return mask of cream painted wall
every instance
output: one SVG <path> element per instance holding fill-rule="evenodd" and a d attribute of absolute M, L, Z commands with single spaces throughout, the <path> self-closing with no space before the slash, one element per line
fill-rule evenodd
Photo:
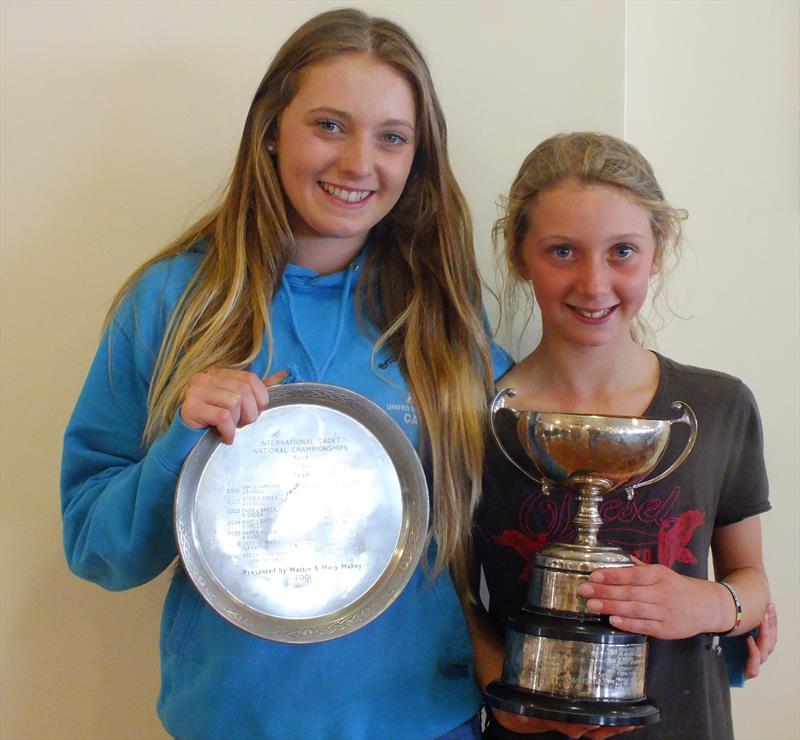
<path fill-rule="evenodd" d="M 164 738 L 153 708 L 158 688 L 158 622 L 166 578 L 130 592 L 112 595 L 69 575 L 63 560 L 57 499 L 60 437 L 94 350 L 107 303 L 128 272 L 198 215 L 228 173 L 251 95 L 277 45 L 303 20 L 333 2 L 8 2 L 0 4 L 2 32 L 2 334 L 2 581 L 2 704 L 0 734 L 3 738 Z M 679 299 L 696 318 L 668 327 L 661 348 L 680 359 L 727 369 L 750 382 L 762 403 L 777 514 L 766 516 L 767 554 L 782 621 L 781 646 L 760 680 L 737 694 L 737 721 L 745 738 L 799 738 L 797 707 L 797 426 L 797 4 L 581 2 L 425 2 L 395 1 L 354 3 L 405 24 L 426 53 L 448 118 L 453 163 L 474 213 L 480 263 L 490 281 L 494 272 L 487 239 L 497 196 L 506 189 L 525 152 L 552 131 L 588 128 L 629 135 L 654 161 L 670 194 L 693 213 L 689 267 L 680 276 Z M 627 111 L 625 117 L 625 40 L 629 53 Z M 731 296 L 709 292 L 709 285 L 725 287 Z M 768 731 L 758 717 L 776 718 Z"/>
<path fill-rule="evenodd" d="M 672 279 L 678 311 L 691 320 L 674 320 L 660 335 L 659 348 L 682 362 L 723 369 L 746 380 L 757 397 L 763 420 L 773 511 L 762 517 L 765 555 L 773 596 L 779 608 L 780 644 L 759 679 L 733 692 L 735 726 L 739 740 L 800 739 L 798 720 L 798 624 L 798 562 L 798 472 L 799 427 L 798 292 L 800 235 L 799 148 L 800 61 L 798 54 L 800 3 L 759 0 L 755 2 L 629 2 L 627 17 L 627 97 L 626 136 L 642 148 L 655 166 L 663 188 L 676 204 L 689 210 L 686 232 L 688 245 L 681 268 Z"/>

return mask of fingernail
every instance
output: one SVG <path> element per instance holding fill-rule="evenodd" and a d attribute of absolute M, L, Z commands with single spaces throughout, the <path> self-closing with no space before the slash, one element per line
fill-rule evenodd
<path fill-rule="evenodd" d="M 598 599 L 589 599 L 587 602 L 587 609 L 594 611 L 598 611 L 602 608 L 603 602 Z"/>
<path fill-rule="evenodd" d="M 589 580 L 593 582 L 600 583 L 604 582 L 604 575 L 602 571 L 595 571 L 590 575 Z"/>
<path fill-rule="evenodd" d="M 579 586 L 578 590 L 578 594 L 584 597 L 588 597 L 593 595 L 594 591 L 593 587 L 588 583 L 584 583 Z"/>

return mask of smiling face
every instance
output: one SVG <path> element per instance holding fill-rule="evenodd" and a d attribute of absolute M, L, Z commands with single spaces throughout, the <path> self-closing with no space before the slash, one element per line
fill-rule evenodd
<path fill-rule="evenodd" d="M 370 229 L 389 213 L 401 195 L 410 171 L 415 149 L 416 106 L 411 86 L 397 70 L 367 54 L 346 53 L 327 60 L 313 63 L 302 71 L 299 91 L 280 116 L 275 147 L 280 179 L 286 196 L 289 219 L 297 247 L 293 261 L 321 272 L 330 272 L 344 267 L 361 249 Z"/>
<path fill-rule="evenodd" d="M 631 342 L 631 324 L 646 299 L 650 275 L 657 269 L 654 260 L 656 245 L 650 221 L 650 212 L 628 192 L 618 187 L 602 184 L 585 184 L 571 177 L 551 189 L 540 192 L 528 210 L 529 227 L 521 246 L 519 271 L 522 277 L 531 281 L 536 299 L 542 312 L 543 340 L 582 346 L 600 346 Z"/>

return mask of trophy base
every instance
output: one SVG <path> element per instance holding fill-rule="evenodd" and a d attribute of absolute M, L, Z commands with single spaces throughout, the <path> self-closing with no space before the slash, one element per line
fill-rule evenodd
<path fill-rule="evenodd" d="M 557 698 L 534 693 L 512 686 L 501 681 L 496 681 L 489 684 L 484 693 L 487 705 L 507 712 L 549 720 L 581 724 L 609 726 L 634 726 L 655 724 L 660 718 L 660 712 L 657 707 L 644 701 L 612 703 L 608 702 L 596 702 Z"/>
<path fill-rule="evenodd" d="M 658 708 L 648 702 L 644 691 L 647 642 L 646 636 L 615 629 L 603 617 L 600 621 L 578 620 L 540 613 L 524 609 L 508 620 L 502 677 L 488 686 L 485 693 L 487 705 L 518 714 L 563 722 L 597 725 L 631 726 L 655 723 L 661 718 Z"/>

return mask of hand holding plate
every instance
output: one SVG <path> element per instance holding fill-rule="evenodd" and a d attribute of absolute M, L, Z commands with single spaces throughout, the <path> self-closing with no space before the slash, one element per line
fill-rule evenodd
<path fill-rule="evenodd" d="M 185 392 L 180 412 L 183 422 L 191 428 L 198 429 L 208 427 L 215 428 L 226 444 L 232 443 L 236 429 L 251 423 L 256 420 L 261 412 L 268 407 L 269 397 L 267 386 L 279 383 L 286 375 L 285 370 L 275 374 L 262 381 L 255 373 L 227 368 L 211 368 L 206 371 L 193 375 Z"/>

